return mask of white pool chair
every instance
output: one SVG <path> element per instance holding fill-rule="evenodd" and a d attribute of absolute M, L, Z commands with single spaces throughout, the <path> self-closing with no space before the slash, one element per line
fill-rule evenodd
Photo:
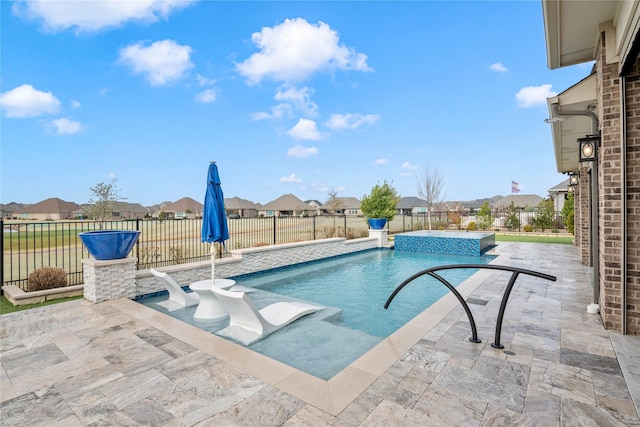
<path fill-rule="evenodd" d="M 195 293 L 189 293 L 185 292 L 171 276 L 164 272 L 160 272 L 154 269 L 150 269 L 150 272 L 159 279 L 169 293 L 169 297 L 167 300 L 156 303 L 171 312 L 176 310 L 193 306 L 199 304 L 199 296 Z"/>
<path fill-rule="evenodd" d="M 245 345 L 249 345 L 287 325 L 301 317 L 324 308 L 320 306 L 295 301 L 289 302 L 278 302 L 257 310 L 244 292 L 222 290 L 214 287 L 213 292 L 229 312 L 230 322 L 229 326 L 217 332 L 217 334 L 233 339 Z"/>

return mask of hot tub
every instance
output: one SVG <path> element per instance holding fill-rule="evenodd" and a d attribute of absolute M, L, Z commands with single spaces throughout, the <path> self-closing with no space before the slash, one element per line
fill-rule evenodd
<path fill-rule="evenodd" d="M 495 233 L 485 232 L 431 231 L 425 230 L 396 234 L 394 238 L 394 250 L 414 252 L 422 252 L 455 255 L 466 255 L 479 256 L 495 245 Z"/>

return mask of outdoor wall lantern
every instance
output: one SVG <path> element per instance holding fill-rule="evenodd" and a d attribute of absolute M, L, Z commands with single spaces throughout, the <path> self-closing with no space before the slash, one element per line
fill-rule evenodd
<path fill-rule="evenodd" d="M 597 148 L 600 143 L 600 135 L 590 135 L 583 138 L 580 138 L 577 140 L 579 144 L 579 162 L 586 162 L 595 161 L 597 158 Z"/>
<path fill-rule="evenodd" d="M 578 173 L 570 172 L 569 175 L 569 186 L 572 187 L 577 185 L 578 183 L 578 179 L 579 175 Z"/>

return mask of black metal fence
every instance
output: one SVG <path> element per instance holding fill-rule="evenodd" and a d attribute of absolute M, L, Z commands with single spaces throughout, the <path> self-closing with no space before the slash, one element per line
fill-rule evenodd
<path fill-rule="evenodd" d="M 202 219 L 160 220 L 86 221 L 5 221 L 0 219 L 3 232 L 0 249 L 3 255 L 2 270 L 3 285 L 16 285 L 25 290 L 29 274 L 39 268 L 49 266 L 62 268 L 66 271 L 69 284 L 83 284 L 82 259 L 90 257 L 88 252 L 78 237 L 78 233 L 103 229 L 140 230 L 141 234 L 131 254 L 138 258 L 137 269 L 143 269 L 206 260 L 210 258 L 210 245 L 201 241 Z M 228 219 L 229 238 L 224 248 L 218 247 L 220 257 L 234 249 L 337 237 L 350 239 L 368 236 L 368 226 L 365 218 L 344 216 L 314 216 L 310 217 L 265 217 Z M 431 213 L 431 225 L 433 229 L 465 229 L 478 219 L 472 214 L 453 214 L 449 212 Z M 428 218 L 426 214 L 414 215 L 397 215 L 387 226 L 390 234 L 415 230 L 428 229 Z M 505 215 L 495 211 L 490 230 L 505 230 Z M 534 212 L 518 212 L 520 226 L 515 231 L 522 231 L 524 226 L 531 223 Z M 553 228 L 563 230 L 560 217 L 556 215 Z"/>

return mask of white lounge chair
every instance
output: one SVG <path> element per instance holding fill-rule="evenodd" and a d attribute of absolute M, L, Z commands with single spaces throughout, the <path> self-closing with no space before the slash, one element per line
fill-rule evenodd
<path fill-rule="evenodd" d="M 259 310 L 254 307 L 245 292 L 222 290 L 224 289 L 212 288 L 213 292 L 229 312 L 230 318 L 230 325 L 216 333 L 219 335 L 231 338 L 245 345 L 249 345 L 285 326 L 303 316 L 322 309 L 323 307 L 296 301 L 290 302 L 280 302 L 269 305 Z"/>
<path fill-rule="evenodd" d="M 150 272 L 160 280 L 169 293 L 169 296 L 168 300 L 162 301 L 157 304 L 165 308 L 169 311 L 172 311 L 193 306 L 199 304 L 199 296 L 195 293 L 189 293 L 185 292 L 171 276 L 164 272 L 160 272 L 154 269 L 150 269 Z"/>

